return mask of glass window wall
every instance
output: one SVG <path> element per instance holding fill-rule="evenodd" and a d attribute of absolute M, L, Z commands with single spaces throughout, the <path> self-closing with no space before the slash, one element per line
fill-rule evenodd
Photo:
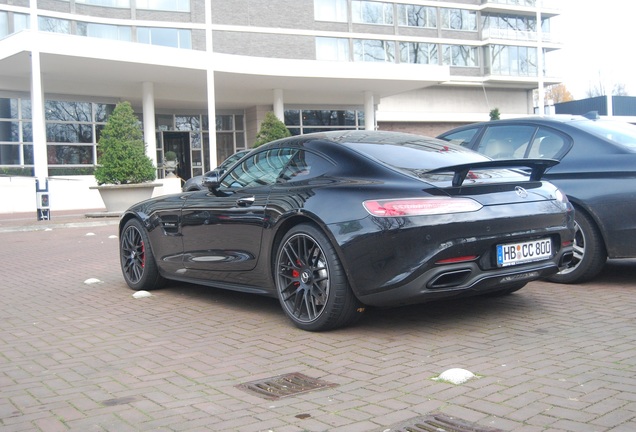
<path fill-rule="evenodd" d="M 132 31 L 131 27 L 100 24 L 83 22 L 77 22 L 77 35 L 113 40 L 130 41 L 132 40 Z"/>
<path fill-rule="evenodd" d="M 75 0 L 75 3 L 80 3 L 98 6 L 112 7 L 123 8 L 129 8 L 131 5 L 130 0 Z"/>
<path fill-rule="evenodd" d="M 455 9 L 441 8 L 441 20 L 443 29 L 470 31 L 477 31 L 477 15 L 475 11 L 460 9 Z"/>
<path fill-rule="evenodd" d="M 139 9 L 162 10 L 165 11 L 188 12 L 190 11 L 190 0 L 136 0 L 136 7 Z"/>
<path fill-rule="evenodd" d="M 300 135 L 315 132 L 335 130 L 349 130 L 364 129 L 364 112 L 355 110 L 304 110 L 296 109 L 294 110 L 285 110 L 284 116 L 285 124 L 292 135 Z"/>
<path fill-rule="evenodd" d="M 443 64 L 446 65 L 462 67 L 475 67 L 479 66 L 478 57 L 478 50 L 476 47 L 460 45 L 442 45 L 442 56 Z"/>
<path fill-rule="evenodd" d="M 350 61 L 349 50 L 349 40 L 344 38 L 334 38 L 316 37 L 316 59 L 324 61 Z"/>
<path fill-rule="evenodd" d="M 137 41 L 143 43 L 177 48 L 190 49 L 192 48 L 191 35 L 191 31 L 186 29 L 157 28 L 147 27 L 139 27 L 137 30 Z"/>
<path fill-rule="evenodd" d="M 401 26 L 421 27 L 428 28 L 437 28 L 437 8 L 433 7 L 423 6 L 418 5 L 398 4 L 397 8 L 398 14 L 398 24 Z"/>
<path fill-rule="evenodd" d="M 353 55 L 354 61 L 375 62 L 395 62 L 395 42 L 391 41 L 377 40 L 367 40 L 355 39 L 353 42 Z"/>
<path fill-rule="evenodd" d="M 352 9 L 352 21 L 355 23 L 392 25 L 393 23 L 393 4 L 389 3 L 384 3 L 372 1 L 363 1 L 353 0 L 351 5 Z"/>
<path fill-rule="evenodd" d="M 437 45 L 438 44 L 405 42 L 400 42 L 400 62 L 403 63 L 430 64 L 439 64 L 438 49 Z"/>
<path fill-rule="evenodd" d="M 343 22 L 347 22 L 347 0 L 314 0 L 314 16 L 315 20 L 320 21 Z"/>

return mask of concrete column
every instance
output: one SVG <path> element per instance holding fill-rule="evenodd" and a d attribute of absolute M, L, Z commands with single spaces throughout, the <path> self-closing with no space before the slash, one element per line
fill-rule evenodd
<path fill-rule="evenodd" d="M 274 89 L 274 99 L 273 103 L 274 113 L 279 120 L 284 123 L 284 108 L 283 89 Z"/>
<path fill-rule="evenodd" d="M 144 139 L 146 146 L 146 154 L 152 161 L 156 168 L 157 165 L 157 147 L 156 132 L 155 115 L 154 92 L 154 84 L 151 82 L 143 82 L 142 87 L 142 95 L 143 125 Z"/>
<path fill-rule="evenodd" d="M 544 116 L 545 112 L 545 100 L 544 77 L 544 63 L 542 33 L 541 8 L 542 2 L 537 2 L 536 20 L 537 32 L 537 58 L 538 80 L 538 116 Z"/>
<path fill-rule="evenodd" d="M 215 92 L 214 59 L 212 25 L 212 8 L 211 1 L 205 1 L 205 8 L 206 36 L 206 45 L 207 65 L 206 70 L 207 92 L 207 98 L 209 125 L 209 156 L 210 170 L 218 166 L 217 155 L 216 128 Z"/>
<path fill-rule="evenodd" d="M 364 91 L 364 102 L 365 124 L 365 130 L 376 130 L 375 108 L 374 97 L 373 93 L 369 91 Z"/>
<path fill-rule="evenodd" d="M 613 114 L 613 97 L 611 93 L 611 86 L 608 85 L 607 88 L 608 88 L 607 93 L 607 116 L 612 118 Z"/>
<path fill-rule="evenodd" d="M 34 174 L 40 185 L 44 185 L 48 174 L 48 165 L 46 135 L 46 128 L 44 110 L 44 106 L 45 100 L 42 85 L 40 52 L 35 44 L 32 44 L 31 59 L 31 94 L 32 116 L 34 163 Z M 30 31 L 34 33 L 38 33 L 38 27 L 37 0 L 30 0 Z"/>
<path fill-rule="evenodd" d="M 31 53 L 31 94 L 32 116 L 33 140 L 34 162 L 34 173 L 41 185 L 44 184 L 45 180 L 48 176 L 48 165 L 45 118 L 44 111 L 44 98 L 42 86 L 40 58 L 40 52 L 34 49 Z"/>

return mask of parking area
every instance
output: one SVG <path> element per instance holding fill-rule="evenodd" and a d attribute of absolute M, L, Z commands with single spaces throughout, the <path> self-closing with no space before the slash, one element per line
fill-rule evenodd
<path fill-rule="evenodd" d="M 0 343 L 0 430 L 5 431 L 373 431 L 402 430 L 403 425 L 433 413 L 477 426 L 505 431 L 636 431 L 636 260 L 613 261 L 595 282 L 574 286 L 535 282 L 515 294 L 499 298 L 476 298 L 383 310 L 370 310 L 357 326 L 326 333 L 309 333 L 294 328 L 284 315 L 276 299 L 176 283 L 145 298 L 135 298 L 123 280 L 118 263 L 118 242 L 114 220 L 81 221 L 31 227 L 0 223 L 0 256 L 4 269 L 1 276 Z M 275 391 L 267 398 L 245 388 L 247 382 L 275 380 L 285 374 L 299 374 L 328 385 L 278 398 Z M 434 379 L 450 368 L 463 368 L 478 376 L 460 385 Z"/>

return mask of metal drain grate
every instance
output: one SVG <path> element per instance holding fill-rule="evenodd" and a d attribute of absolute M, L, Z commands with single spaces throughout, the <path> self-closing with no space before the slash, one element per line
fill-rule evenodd
<path fill-rule="evenodd" d="M 503 432 L 503 430 L 486 427 L 473 423 L 438 413 L 434 413 L 426 416 L 409 420 L 389 429 L 383 428 L 382 431 L 401 432 Z"/>
<path fill-rule="evenodd" d="M 291 373 L 270 378 L 250 382 L 237 385 L 236 387 L 264 398 L 273 400 L 321 389 L 335 387 L 338 385 L 309 377 L 299 373 Z"/>

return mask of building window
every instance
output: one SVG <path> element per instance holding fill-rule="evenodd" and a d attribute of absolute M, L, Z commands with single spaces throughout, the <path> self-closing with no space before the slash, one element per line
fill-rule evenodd
<path fill-rule="evenodd" d="M 494 75 L 517 76 L 538 76 L 537 59 L 537 49 L 531 47 L 492 45 L 489 50 L 490 54 L 490 73 Z"/>
<path fill-rule="evenodd" d="M 354 61 L 375 62 L 395 62 L 395 43 L 391 41 L 377 40 L 363 40 L 357 39 L 353 41 L 353 55 Z"/>
<path fill-rule="evenodd" d="M 403 63 L 430 64 L 439 64 L 438 51 L 437 44 L 406 42 L 399 42 L 400 50 L 400 62 Z"/>
<path fill-rule="evenodd" d="M 136 7 L 139 9 L 160 10 L 167 11 L 186 12 L 190 12 L 190 0 L 136 0 Z"/>
<path fill-rule="evenodd" d="M 350 61 L 349 50 L 349 40 L 342 38 L 332 38 L 316 37 L 316 59 L 324 61 Z"/>
<path fill-rule="evenodd" d="M 285 124 L 292 135 L 298 135 L 316 132 L 322 132 L 334 130 L 355 130 L 364 128 L 364 112 L 355 110 L 286 110 L 284 114 Z"/>
<path fill-rule="evenodd" d="M 220 163 L 236 152 L 246 148 L 244 121 L 244 116 L 237 114 L 229 114 L 227 115 L 216 115 L 216 122 L 217 157 L 217 162 Z"/>
<path fill-rule="evenodd" d="M 343 22 L 347 22 L 347 0 L 314 0 L 314 16 L 315 20 L 322 21 Z"/>
<path fill-rule="evenodd" d="M 29 16 L 26 14 L 13 13 L 13 26 L 14 24 L 13 32 L 18 32 L 30 28 L 30 23 Z"/>
<path fill-rule="evenodd" d="M 113 40 L 128 41 L 132 41 L 131 32 L 131 28 L 126 26 L 120 26 L 99 24 L 82 22 L 77 22 L 77 35 Z"/>
<path fill-rule="evenodd" d="M 40 16 L 38 20 L 39 31 L 70 34 L 70 21 L 55 18 Z"/>
<path fill-rule="evenodd" d="M 191 31 L 183 29 L 160 28 L 142 27 L 137 28 L 137 41 L 143 43 L 177 48 L 190 49 L 192 48 L 191 39 Z"/>
<path fill-rule="evenodd" d="M 91 174 L 96 163 L 97 153 L 97 143 L 108 116 L 116 106 L 112 104 L 101 104 L 86 102 L 63 101 L 47 100 L 45 106 L 46 133 L 47 139 L 47 153 L 49 168 L 49 175 L 64 175 Z"/>
<path fill-rule="evenodd" d="M 175 115 L 175 129 L 181 131 L 197 131 L 201 130 L 201 121 L 199 115 Z"/>
<path fill-rule="evenodd" d="M 8 14 L 9 13 L 0 11 L 0 38 L 7 36 L 10 32 L 9 25 Z"/>
<path fill-rule="evenodd" d="M 370 1 L 364 1 L 352 0 L 352 21 L 355 23 L 392 25 L 393 23 L 393 5 L 390 3 L 385 3 Z"/>
<path fill-rule="evenodd" d="M 30 101 L 16 98 L 0 98 L 0 167 L 2 172 L 11 174 L 28 175 L 32 175 L 33 158 L 32 131 Z"/>
<path fill-rule="evenodd" d="M 130 0 L 75 0 L 75 3 L 81 3 L 90 5 L 110 7 L 125 8 L 130 8 Z"/>
<path fill-rule="evenodd" d="M 459 45 L 443 45 L 442 48 L 443 57 L 442 55 L 443 65 L 457 66 L 462 67 L 478 67 L 478 52 L 476 47 Z"/>
<path fill-rule="evenodd" d="M 401 26 L 421 27 L 428 28 L 437 28 L 437 9 L 433 7 L 414 5 L 398 4 L 398 24 Z"/>
<path fill-rule="evenodd" d="M 441 8 L 441 21 L 443 29 L 473 31 L 477 31 L 477 25 L 476 12 L 462 9 L 455 9 Z"/>

